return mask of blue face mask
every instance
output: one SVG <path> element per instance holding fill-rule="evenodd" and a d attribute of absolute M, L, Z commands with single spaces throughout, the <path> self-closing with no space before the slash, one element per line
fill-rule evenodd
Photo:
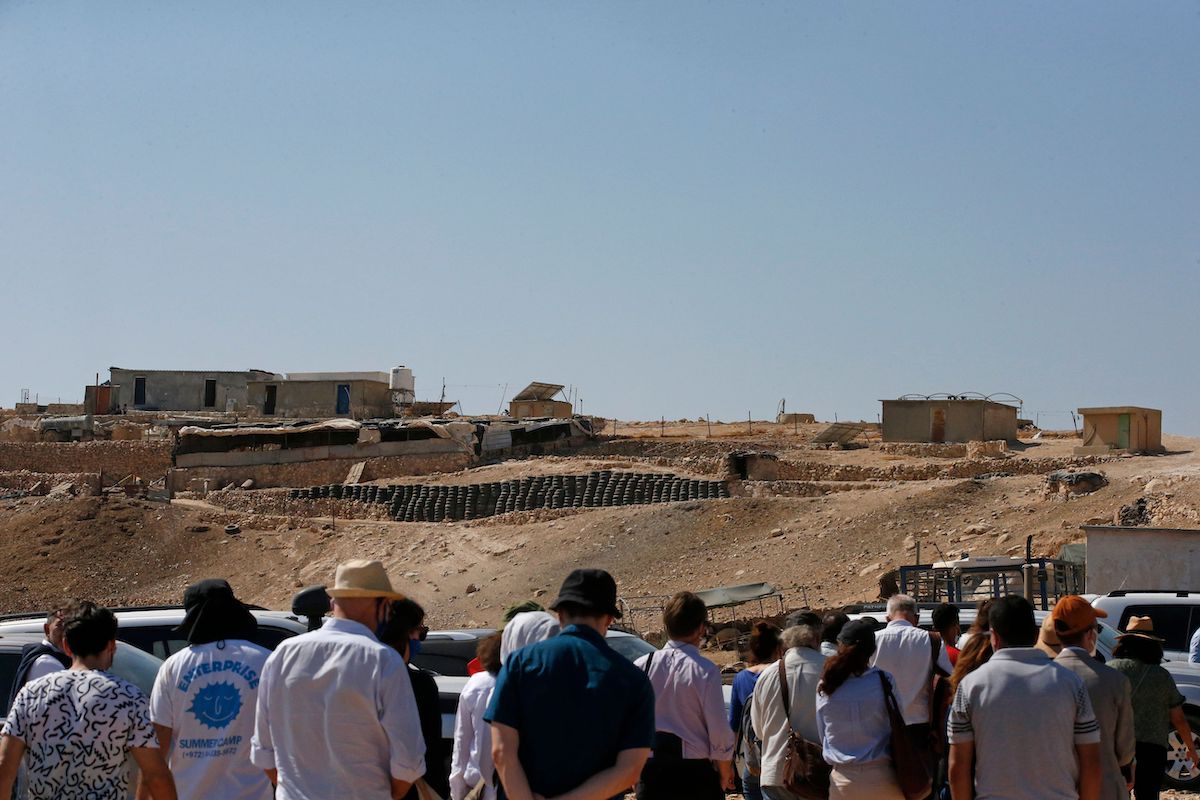
<path fill-rule="evenodd" d="M 422 650 L 422 641 L 419 639 L 409 639 L 408 645 L 409 647 L 409 655 L 410 659 L 420 654 Z"/>

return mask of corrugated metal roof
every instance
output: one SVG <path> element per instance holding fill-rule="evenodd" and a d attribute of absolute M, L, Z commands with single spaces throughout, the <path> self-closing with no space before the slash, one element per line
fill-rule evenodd
<path fill-rule="evenodd" d="M 515 401 L 529 401 L 550 400 L 565 387 L 560 385 L 538 382 L 533 382 L 511 399 Z"/>

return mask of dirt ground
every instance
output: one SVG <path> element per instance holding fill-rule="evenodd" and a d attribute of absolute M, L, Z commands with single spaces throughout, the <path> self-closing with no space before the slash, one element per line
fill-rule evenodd
<path fill-rule="evenodd" d="M 915 559 L 918 543 L 924 562 L 968 552 L 978 555 L 1020 552 L 1029 534 L 1036 554 L 1055 555 L 1062 544 L 1080 539 L 1080 523 L 1111 519 L 1120 507 L 1146 495 L 1151 478 L 1154 524 L 1200 525 L 1200 459 L 1195 440 L 1167 437 L 1168 455 L 1117 458 L 1089 468 L 1105 472 L 1110 484 L 1096 493 L 1067 501 L 1044 495 L 1042 474 L 1018 474 L 981 480 L 959 478 L 903 479 L 911 471 L 938 469 L 962 460 L 900 456 L 869 449 L 815 450 L 806 443 L 820 426 L 764 426 L 748 438 L 743 424 L 714 427 L 721 436 L 657 437 L 611 442 L 575 456 L 524 459 L 405 482 L 469 483 L 543 474 L 578 474 L 595 469 L 632 469 L 713 478 L 719 454 L 738 447 L 774 451 L 783 462 L 818 468 L 867 469 L 898 478 L 821 482 L 830 492 L 816 496 L 789 496 L 789 482 L 748 485 L 754 496 L 651 505 L 527 512 L 453 524 L 331 518 L 328 510 L 310 503 L 285 515 L 272 514 L 279 492 L 236 491 L 236 511 L 199 498 L 157 502 L 114 496 L 68 498 L 32 497 L 0 501 L 6 535 L 0 540 L 0 611 L 39 610 L 69 597 L 84 596 L 112 604 L 179 602 L 184 586 L 203 577 L 226 576 L 244 599 L 268 607 L 287 608 L 297 587 L 331 581 L 336 562 L 354 557 L 382 558 L 396 582 L 426 606 L 433 626 L 444 627 L 495 625 L 507 605 L 533 597 L 549 602 L 566 572 L 578 566 L 600 566 L 615 574 L 639 630 L 657 628 L 657 603 L 676 591 L 767 580 L 783 591 L 786 607 L 825 607 L 876 599 L 880 574 Z M 1068 458 L 1078 439 L 1046 437 L 995 463 L 994 473 L 1019 472 L 1023 462 Z M 241 526 L 234 536 L 223 532 L 229 522 Z M 643 430 L 657 433 L 658 423 L 643 423 Z"/>

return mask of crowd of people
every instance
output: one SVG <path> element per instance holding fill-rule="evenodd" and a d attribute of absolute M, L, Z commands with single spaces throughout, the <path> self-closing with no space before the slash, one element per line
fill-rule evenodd
<path fill-rule="evenodd" d="M 501 632 L 480 641 L 474 672 L 459 697 L 451 752 L 443 752 L 440 703 L 434 677 L 410 664 L 427 632 L 422 607 L 395 589 L 381 563 L 356 559 L 339 565 L 330 594 L 330 615 L 319 629 L 283 641 L 272 653 L 253 643 L 256 620 L 225 580 L 204 580 L 187 588 L 179 635 L 188 645 L 164 661 L 149 697 L 109 672 L 117 645 L 117 617 L 94 603 L 80 601 L 47 616 L 44 641 L 24 651 L 8 716 L 0 733 L 0 798 L 19 790 L 34 800 L 127 798 L 131 762 L 138 766 L 137 800 L 326 800 L 432 800 L 610 800 L 635 791 L 638 800 L 717 800 L 736 788 L 747 800 L 827 797 L 837 800 L 1118 800 L 1158 798 L 1171 726 L 1183 737 L 1193 769 L 1198 765 L 1179 692 L 1162 662 L 1162 645 L 1149 618 L 1132 617 L 1107 665 L 1096 654 L 1101 612 L 1079 596 L 1060 599 L 1040 631 L 1031 604 L 1016 595 L 986 601 L 963 636 L 957 607 L 945 605 L 933 612 L 934 632 L 920 628 L 917 605 L 903 594 L 888 599 L 886 625 L 835 613 L 795 612 L 780 625 L 755 621 L 746 644 L 747 667 L 735 676 L 727 709 L 721 671 L 700 649 L 709 630 L 706 604 L 690 591 L 674 595 L 663 610 L 666 645 L 632 663 L 605 643 L 607 630 L 621 617 L 615 580 L 601 569 L 578 569 L 569 574 L 548 611 L 531 602 L 510 609 Z"/>

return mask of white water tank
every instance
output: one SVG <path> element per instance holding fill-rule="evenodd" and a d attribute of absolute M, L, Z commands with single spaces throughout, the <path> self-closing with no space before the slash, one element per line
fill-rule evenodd
<path fill-rule="evenodd" d="M 411 404 L 415 399 L 415 380 L 411 369 L 402 366 L 398 366 L 391 369 L 390 374 L 389 386 L 392 392 L 398 396 L 400 404 L 404 405 Z"/>

